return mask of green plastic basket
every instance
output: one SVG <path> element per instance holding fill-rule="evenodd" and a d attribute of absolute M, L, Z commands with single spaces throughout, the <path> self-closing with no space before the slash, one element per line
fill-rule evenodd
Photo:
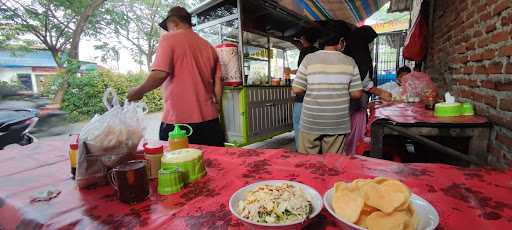
<path fill-rule="evenodd" d="M 460 103 L 438 103 L 435 105 L 434 114 L 434 115 L 440 117 L 444 117 L 461 116 L 462 114 L 462 104 Z"/>
<path fill-rule="evenodd" d="M 206 170 L 204 165 L 201 151 L 196 149 L 181 149 L 165 153 L 162 159 L 161 167 L 164 169 L 169 169 L 178 168 L 183 174 L 183 179 L 185 183 L 190 183 L 195 181 L 201 178 L 206 174 Z"/>

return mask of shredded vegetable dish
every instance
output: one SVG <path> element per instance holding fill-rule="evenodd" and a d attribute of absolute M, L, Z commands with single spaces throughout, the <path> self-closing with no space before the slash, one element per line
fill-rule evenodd
<path fill-rule="evenodd" d="M 282 183 L 283 184 L 269 185 L 262 185 L 248 192 L 245 200 L 239 201 L 238 210 L 242 217 L 246 219 L 260 223 L 283 224 L 304 220 L 312 213 L 312 205 L 304 191 L 290 184 Z"/>

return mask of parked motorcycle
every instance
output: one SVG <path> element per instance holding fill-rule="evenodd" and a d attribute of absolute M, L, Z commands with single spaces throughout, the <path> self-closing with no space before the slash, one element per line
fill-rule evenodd
<path fill-rule="evenodd" d="M 68 130 L 66 128 L 69 123 L 66 117 L 66 113 L 60 110 L 59 106 L 52 105 L 50 99 L 26 92 L 19 92 L 17 93 L 12 93 L 9 95 L 4 95 L 0 100 L 0 109 L 11 108 L 21 108 L 36 111 L 36 115 L 39 119 L 36 127 L 33 127 L 30 131 L 31 134 L 39 138 L 48 136 L 52 136 L 65 134 Z"/>
<path fill-rule="evenodd" d="M 4 108 L 0 108 L 0 150 L 1 150 L 8 145 L 13 144 L 26 145 L 30 144 L 34 142 L 35 138 L 29 134 L 39 119 L 36 114 L 38 114 L 36 110 L 28 109 Z"/>

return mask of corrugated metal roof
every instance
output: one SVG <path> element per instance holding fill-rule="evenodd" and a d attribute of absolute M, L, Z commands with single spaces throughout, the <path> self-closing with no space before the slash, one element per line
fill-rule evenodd
<path fill-rule="evenodd" d="M 57 67 L 57 65 L 53 58 L 51 52 L 47 50 L 34 50 L 29 52 L 21 51 L 16 51 L 16 52 L 5 50 L 0 50 L 0 67 Z"/>

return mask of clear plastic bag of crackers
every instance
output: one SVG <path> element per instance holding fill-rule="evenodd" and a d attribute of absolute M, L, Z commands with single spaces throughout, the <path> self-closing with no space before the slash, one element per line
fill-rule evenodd
<path fill-rule="evenodd" d="M 113 89 L 109 88 L 104 92 L 103 102 L 108 111 L 103 114 L 94 116 L 89 123 L 84 126 L 80 133 L 80 140 L 77 165 L 76 180 L 78 187 L 83 188 L 95 184 L 102 185 L 107 183 L 106 177 L 108 170 L 130 159 L 135 152 L 143 136 L 144 128 L 143 116 L 147 111 L 146 105 L 142 102 L 131 102 L 125 101 L 122 106 L 119 102 L 117 95 Z M 111 101 L 108 100 L 111 95 Z"/>

